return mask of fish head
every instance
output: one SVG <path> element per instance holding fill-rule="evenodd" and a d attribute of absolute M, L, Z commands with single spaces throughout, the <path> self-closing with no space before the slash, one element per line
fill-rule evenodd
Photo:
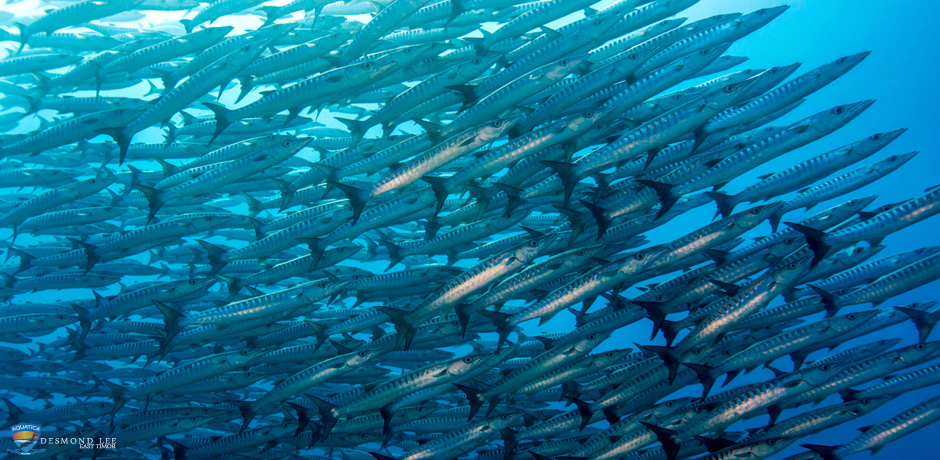
<path fill-rule="evenodd" d="M 748 29 L 755 30 L 764 26 L 790 8 L 789 5 L 782 5 L 780 6 L 760 9 L 742 16 L 737 20 L 741 25 L 748 28 Z"/>
<path fill-rule="evenodd" d="M 565 121 L 564 127 L 569 130 L 575 133 L 585 132 L 590 129 L 596 124 L 601 123 L 614 108 L 612 105 L 606 105 L 595 110 L 588 110 L 576 115 L 568 117 Z"/>
<path fill-rule="evenodd" d="M 761 94 L 775 87 L 781 82 L 787 78 L 797 70 L 802 65 L 801 61 L 788 65 L 772 67 L 761 73 L 763 78 L 759 87 L 755 87 L 754 91 Z M 803 100 L 799 100 L 797 104 L 802 104 Z"/>
<path fill-rule="evenodd" d="M 815 366 L 812 366 L 800 371 L 800 378 L 807 384 L 812 387 L 816 387 L 830 380 L 835 377 L 852 363 L 848 362 L 835 362 L 833 363 L 826 363 Z M 782 378 L 788 378 L 785 376 Z"/>
<path fill-rule="evenodd" d="M 644 411 L 641 416 L 644 419 L 648 419 L 657 420 L 687 408 L 691 402 L 693 398 L 689 397 L 683 397 L 662 402 Z"/>
<path fill-rule="evenodd" d="M 767 258 L 772 259 L 778 259 L 783 258 L 793 253 L 805 245 L 805 237 L 802 235 L 793 235 L 775 243 L 768 249 Z"/>
<path fill-rule="evenodd" d="M 628 255 L 619 261 L 617 270 L 621 275 L 628 276 L 633 276 L 641 273 L 648 268 L 655 267 L 658 258 L 668 251 L 666 246 L 659 246 L 640 250 Z"/>
<path fill-rule="evenodd" d="M 779 201 L 757 206 L 756 206 L 726 218 L 739 228 L 750 229 L 755 227 L 766 220 L 783 206 L 783 201 Z"/>
<path fill-rule="evenodd" d="M 865 347 L 865 352 L 867 356 L 872 356 L 884 352 L 898 344 L 902 342 L 903 340 L 899 338 L 895 338 L 891 339 L 882 339 L 862 346 Z"/>
<path fill-rule="evenodd" d="M 614 331 L 611 330 L 592 333 L 585 337 L 580 339 L 572 344 L 571 347 L 582 353 L 587 353 L 609 338 Z"/>
<path fill-rule="evenodd" d="M 472 79 L 478 76 L 498 62 L 502 55 L 495 53 L 487 53 L 487 54 L 464 61 L 455 68 L 455 73 L 464 79 Z"/>
<path fill-rule="evenodd" d="M 502 136 L 517 123 L 521 121 L 524 117 L 524 115 L 511 115 L 506 117 L 498 119 L 492 121 L 478 126 L 476 130 L 476 136 L 481 140 L 485 142 L 490 142 L 495 140 Z"/>
<path fill-rule="evenodd" d="M 285 420 L 278 424 L 274 425 L 269 425 L 266 427 L 268 430 L 267 436 L 278 438 L 286 436 L 296 431 L 298 427 L 298 420 Z"/>
<path fill-rule="evenodd" d="M 912 364 L 917 364 L 934 359 L 940 355 L 940 341 L 920 343 L 899 349 L 896 351 L 900 359 L 905 362 Z"/>
<path fill-rule="evenodd" d="M 143 0 L 136 4 L 136 7 L 142 10 L 152 10 L 171 11 L 191 9 L 199 6 L 198 1 L 194 0 Z"/>
<path fill-rule="evenodd" d="M 654 47 L 649 49 L 631 52 L 628 50 L 622 53 L 622 57 L 607 67 L 612 73 L 625 78 L 633 73 L 662 49 L 658 47 Z"/>
<path fill-rule="evenodd" d="M 615 350 L 610 350 L 603 352 L 594 355 L 594 361 L 595 365 L 605 368 L 615 363 L 634 350 L 627 348 L 629 349 Z"/>
<path fill-rule="evenodd" d="M 236 372 L 232 374 L 232 380 L 237 383 L 247 386 L 260 380 L 266 376 L 267 374 L 259 372 L 247 371 L 242 372 Z"/>
<path fill-rule="evenodd" d="M 885 396 L 869 397 L 850 402 L 845 404 L 847 406 L 847 410 L 853 413 L 857 416 L 862 416 L 876 409 L 896 397 L 892 395 L 887 395 Z"/>
<path fill-rule="evenodd" d="M 586 61 L 589 55 L 588 53 L 583 53 L 573 56 L 567 56 L 553 63 L 549 64 L 542 68 L 544 75 L 553 81 L 557 81 L 573 73 L 576 73 L 577 69 Z"/>
<path fill-rule="evenodd" d="M 382 354 L 386 353 L 386 348 L 364 348 L 345 355 L 345 365 L 352 368 L 364 365 Z"/>
<path fill-rule="evenodd" d="M 523 242 L 516 246 L 513 250 L 513 257 L 518 261 L 524 264 L 530 263 L 542 254 L 559 236 L 552 233 L 548 235 L 534 237 Z"/>
<path fill-rule="evenodd" d="M 843 150 L 845 154 L 850 154 L 857 155 L 858 159 L 863 159 L 877 152 L 895 140 L 907 131 L 907 127 L 874 134 L 863 139 L 848 145 Z"/>
<path fill-rule="evenodd" d="M 119 107 L 105 111 L 99 112 L 98 117 L 99 123 L 104 127 L 121 127 L 125 126 L 137 118 L 153 105 L 148 103 L 133 108 L 127 107 Z"/>
<path fill-rule="evenodd" d="M 91 195 L 107 187 L 116 181 L 116 177 L 106 169 L 103 170 L 108 172 L 106 176 L 101 176 L 76 182 L 69 185 L 76 191 L 76 192 L 82 196 L 86 196 Z"/>
<path fill-rule="evenodd" d="M 548 264 L 559 262 L 570 268 L 574 268 L 579 267 L 586 261 L 603 248 L 607 248 L 609 245 L 598 244 L 596 245 L 592 245 L 580 247 L 564 252 L 546 261 Z"/>
<path fill-rule="evenodd" d="M 770 275 L 773 279 L 774 283 L 785 286 L 790 286 L 801 277 L 809 270 L 814 255 L 810 254 L 799 258 L 784 261 L 785 265 L 779 267 Z"/>
<path fill-rule="evenodd" d="M 875 195 L 866 197 L 852 199 L 844 203 L 835 206 L 813 217 L 813 226 L 821 228 L 829 228 L 844 221 L 871 204 L 879 197 Z"/>
<path fill-rule="evenodd" d="M 213 420 L 215 418 L 212 416 L 203 416 L 193 415 L 191 416 L 185 417 L 179 420 L 177 426 L 184 431 L 193 429 L 206 424 Z M 169 420 L 166 424 L 173 424 L 176 422 L 173 420 Z"/>
<path fill-rule="evenodd" d="M 682 59 L 678 65 L 682 65 L 697 72 L 705 68 L 721 56 L 733 43 L 727 42 L 720 45 L 700 50 Z"/>
<path fill-rule="evenodd" d="M 475 369 L 477 369 L 483 364 L 487 363 L 492 357 L 488 354 L 483 354 L 479 355 L 471 355 L 452 360 L 446 366 L 446 371 L 448 375 L 455 376 L 465 375 Z"/>
<path fill-rule="evenodd" d="M 903 254 L 900 260 L 907 264 L 913 263 L 924 258 L 940 253 L 940 246 L 934 246 L 930 247 L 925 247 L 916 249 Z"/>
<path fill-rule="evenodd" d="M 494 431 L 498 431 L 511 425 L 514 421 L 525 413 L 524 411 L 514 411 L 509 413 L 505 413 L 488 419 L 484 422 L 488 425 L 488 427 Z"/>
<path fill-rule="evenodd" d="M 203 290 L 215 283 L 215 278 L 192 278 L 188 280 L 176 282 L 174 288 L 175 294 L 181 297 L 187 295 Z"/>
<path fill-rule="evenodd" d="M 901 154 L 892 155 L 872 165 L 873 169 L 879 174 L 884 175 L 894 171 L 902 166 L 919 154 L 919 151 L 914 151 Z"/>
<path fill-rule="evenodd" d="M 267 353 L 264 349 L 244 349 L 230 352 L 225 356 L 225 362 L 231 367 L 242 367 L 252 362 Z"/>
<path fill-rule="evenodd" d="M 807 121 L 812 129 L 822 133 L 830 133 L 840 128 L 861 114 L 875 102 L 874 100 L 866 100 L 853 103 L 837 106 L 825 111 L 816 114 L 810 117 Z M 802 122 L 797 123 L 802 125 Z"/>
<path fill-rule="evenodd" d="M 841 57 L 812 71 L 816 78 L 823 79 L 831 81 L 846 73 L 860 63 L 871 54 L 871 50 L 859 53 Z"/>
<path fill-rule="evenodd" d="M 856 246 L 846 253 L 841 253 L 839 259 L 850 266 L 852 266 L 876 255 L 887 247 L 883 245 L 876 246 Z"/>
<path fill-rule="evenodd" d="M 839 331 L 847 332 L 862 324 L 877 315 L 878 311 L 867 311 L 863 312 L 854 312 L 834 317 L 828 320 L 828 328 Z"/>
<path fill-rule="evenodd" d="M 795 442 L 799 437 L 776 437 L 774 438 L 769 438 L 754 442 L 746 447 L 748 453 L 754 458 L 768 458 L 786 448 Z M 743 453 L 738 457 L 748 456 L 747 454 Z"/>

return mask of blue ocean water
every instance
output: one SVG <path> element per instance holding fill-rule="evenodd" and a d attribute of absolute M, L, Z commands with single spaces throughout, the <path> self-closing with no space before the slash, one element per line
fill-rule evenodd
<path fill-rule="evenodd" d="M 940 94 L 935 78 L 940 58 L 935 31 L 940 3 L 931 1 L 899 2 L 833 0 L 794 2 L 786 13 L 764 28 L 734 44 L 727 53 L 751 58 L 742 68 L 759 68 L 803 62 L 796 75 L 842 56 L 868 50 L 874 52 L 863 63 L 837 81 L 809 97 L 806 103 L 774 124 L 783 125 L 840 104 L 875 98 L 878 103 L 840 131 L 743 175 L 728 186 L 728 192 L 736 192 L 753 183 L 757 176 L 781 170 L 795 163 L 877 132 L 906 127 L 909 131 L 870 161 L 918 149 L 922 154 L 885 179 L 852 193 L 856 197 L 878 194 L 876 205 L 894 203 L 919 195 L 925 188 L 939 184 L 940 161 L 935 158 L 937 110 Z M 935 386 L 904 395 L 857 421 L 799 440 L 803 443 L 831 445 L 851 441 L 858 433 L 855 428 L 875 424 L 940 393 Z M 890 445 L 873 458 L 892 459 L 905 457 L 940 458 L 932 441 L 940 436 L 940 423 L 921 430 Z M 885 240 L 884 256 L 939 243 L 940 221 L 933 219 L 898 232 Z M 721 13 L 746 12 L 780 3 L 766 0 L 704 0 L 681 14 L 691 21 Z M 706 206 L 683 216 L 649 236 L 654 244 L 670 241 L 712 220 L 714 206 Z M 648 339 L 650 321 L 644 320 L 620 331 L 597 350 L 620 348 Z M 903 338 L 902 347 L 916 342 L 916 330 L 907 322 L 845 344 L 841 349 L 883 338 Z M 885 307 L 940 298 L 939 283 L 933 283 L 892 299 Z M 541 328 L 526 324 L 527 334 L 569 332 L 574 320 L 565 313 Z M 88 292 L 68 292 L 54 293 L 44 292 L 21 300 L 48 301 L 90 297 Z M 737 380 L 736 384 L 773 378 L 769 370 L 759 370 Z M 809 213 L 790 213 L 787 220 L 796 220 L 841 202 L 842 198 L 820 204 Z M 804 450 L 794 445 L 776 457 L 781 458 Z M 762 426 L 766 416 L 748 421 L 743 427 Z M 112 95 L 140 96 L 140 87 Z M 786 371 L 792 367 L 787 358 L 774 363 Z M 365 268 L 381 272 L 385 264 L 366 264 Z M 770 233 L 764 225 L 747 237 Z M 249 19 L 238 16 L 225 19 L 232 24 Z M 28 120 L 20 126 L 21 131 L 35 126 Z M 698 394 L 698 386 L 692 386 L 688 394 Z M 632 289 L 625 294 L 629 297 L 640 293 Z M 17 13 L 28 5 L 16 4 Z M 160 139 L 152 130 L 150 139 Z M 817 352 L 809 360 L 825 355 Z M 115 293 L 114 287 L 101 293 Z M 342 127 L 326 120 L 329 126 Z M 661 335 L 654 343 L 662 343 Z"/>

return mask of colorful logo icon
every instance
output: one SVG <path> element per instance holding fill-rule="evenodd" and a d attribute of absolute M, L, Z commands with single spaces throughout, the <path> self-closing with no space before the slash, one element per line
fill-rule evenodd
<path fill-rule="evenodd" d="M 12 437 L 17 446 L 18 450 L 10 450 L 11 453 L 16 453 L 22 455 L 30 455 L 30 451 L 39 443 L 41 432 L 41 428 L 39 425 L 23 424 L 19 424 L 12 427 Z"/>

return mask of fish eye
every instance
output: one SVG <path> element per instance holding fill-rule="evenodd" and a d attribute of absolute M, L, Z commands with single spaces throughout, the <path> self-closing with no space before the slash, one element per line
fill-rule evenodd
<path fill-rule="evenodd" d="M 204 220 L 207 221 L 211 221 L 214 219 L 210 216 L 206 216 L 205 218 L 204 216 Z"/>
<path fill-rule="evenodd" d="M 858 201 L 853 199 L 848 202 L 849 205 L 853 205 L 857 203 L 857 202 Z"/>
<path fill-rule="evenodd" d="M 768 440 L 767 443 L 770 446 L 774 446 L 776 444 L 776 440 L 770 439 L 772 440 Z"/>
<path fill-rule="evenodd" d="M 119 115 L 123 115 L 125 111 L 124 109 L 119 109 L 115 112 Z"/>
<path fill-rule="evenodd" d="M 820 369 L 824 371 L 829 371 L 831 367 L 831 366 L 827 364 L 820 366 Z"/>
<path fill-rule="evenodd" d="M 891 156 L 886 159 L 889 161 L 896 161 L 897 157 L 895 156 Z"/>
<path fill-rule="evenodd" d="M 876 134 L 871 136 L 870 135 L 869 139 L 875 141 L 879 140 L 881 138 L 881 134 Z"/>
<path fill-rule="evenodd" d="M 734 91 L 734 86 L 732 85 L 728 85 L 730 86 L 725 87 L 724 91 L 727 93 L 730 93 Z"/>
<path fill-rule="evenodd" d="M 922 344 L 917 344 L 915 347 L 915 349 L 920 350 L 922 350 L 926 347 Z"/>
<path fill-rule="evenodd" d="M 845 110 L 846 109 L 842 106 L 840 106 L 833 109 L 832 112 L 836 114 L 842 114 Z"/>
<path fill-rule="evenodd" d="M 509 416 L 510 415 L 504 415 L 500 418 L 502 418 L 502 420 L 508 420 Z"/>
<path fill-rule="evenodd" d="M 361 357 L 366 357 L 367 355 L 368 354 L 364 351 L 361 351 L 357 354 Z"/>
<path fill-rule="evenodd" d="M 575 253 L 579 256 L 583 256 L 585 253 L 585 251 L 583 249 L 576 252 L 578 253 Z"/>
<path fill-rule="evenodd" d="M 792 263 L 788 265 L 789 270 L 790 269 L 795 269 L 797 268 L 797 264 L 796 263 Z"/>
<path fill-rule="evenodd" d="M 642 253 L 638 253 L 634 256 L 636 260 L 643 260 L 645 257 L 646 256 Z"/>
<path fill-rule="evenodd" d="M 538 240 L 532 240 L 529 244 L 529 246 L 533 247 L 537 247 L 539 244 Z"/>
<path fill-rule="evenodd" d="M 110 207 L 104 207 L 103 210 L 105 211 L 109 211 L 113 209 Z"/>
<path fill-rule="evenodd" d="M 94 184 L 98 181 L 95 179 L 90 179 L 89 182 L 90 184 Z"/>
<path fill-rule="evenodd" d="M 633 60 L 637 59 L 638 55 L 635 53 L 632 54 L 627 57 L 632 60 Z"/>
<path fill-rule="evenodd" d="M 463 361 L 468 364 L 472 362 L 472 358 L 468 356 L 468 357 L 463 358 Z"/>
<path fill-rule="evenodd" d="M 848 319 L 853 320 L 857 318 L 857 314 L 853 313 L 851 314 L 846 315 L 846 316 Z"/>
<path fill-rule="evenodd" d="M 289 141 L 285 141 L 281 144 L 285 147 L 289 147 L 291 144 L 291 142 Z"/>
<path fill-rule="evenodd" d="M 585 111 L 584 116 L 587 118 L 592 118 L 594 116 L 594 112 L 590 111 L 586 112 Z"/>
<path fill-rule="evenodd" d="M 656 296 L 656 298 L 657 301 L 661 301 L 665 299 L 665 296 L 663 295 L 660 295 Z"/>
<path fill-rule="evenodd" d="M 563 67 L 564 66 L 568 65 L 568 60 L 566 59 L 564 59 L 560 61 L 560 63 Z"/>
<path fill-rule="evenodd" d="M 364 63 L 362 67 L 365 70 L 371 70 L 372 66 L 372 64 L 367 62 L 368 63 Z"/>
<path fill-rule="evenodd" d="M 597 338 L 597 336 L 596 334 L 592 334 L 588 336 L 589 341 L 590 340 L 593 340 Z"/>
<path fill-rule="evenodd" d="M 251 47 L 250 45 L 246 45 L 246 46 L 242 48 L 242 51 L 246 51 L 244 52 L 250 51 Z"/>
<path fill-rule="evenodd" d="M 473 64 L 478 65 L 482 63 L 482 60 L 479 58 L 474 58 L 472 62 Z"/>
<path fill-rule="evenodd" d="M 846 60 L 846 58 L 842 57 L 837 60 L 837 63 L 841 64 L 845 62 Z"/>
<path fill-rule="evenodd" d="M 194 416 L 189 418 L 191 419 L 190 420 L 194 422 L 198 420 L 198 418 Z"/>
<path fill-rule="evenodd" d="M 752 209 L 751 208 L 750 212 L 755 215 L 760 213 L 761 209 L 761 207 L 756 207 Z"/>
<path fill-rule="evenodd" d="M 323 288 L 327 287 L 328 283 L 325 281 L 324 281 L 320 283 L 319 282 L 318 287 Z"/>
<path fill-rule="evenodd" d="M 789 245 L 789 244 L 793 244 L 794 241 L 793 238 L 787 238 L 785 241 L 785 243 Z"/>
<path fill-rule="evenodd" d="M 493 124 L 493 126 L 497 128 L 501 127 L 502 123 L 501 121 L 494 121 Z"/>
<path fill-rule="evenodd" d="M 697 355 L 701 355 L 703 351 L 703 350 L 699 348 L 694 350 L 693 353 Z"/>
<path fill-rule="evenodd" d="M 247 350 L 243 350 L 239 353 L 243 356 L 247 356 L 249 355 L 249 351 Z"/>
<path fill-rule="evenodd" d="M 723 349 L 722 354 L 726 355 L 730 355 L 731 354 L 731 350 L 724 350 Z"/>
<path fill-rule="evenodd" d="M 864 252 L 863 248 L 859 247 L 860 248 L 857 248 L 853 251 L 857 254 L 860 254 Z"/>
<path fill-rule="evenodd" d="M 743 143 L 741 144 L 737 144 L 733 147 L 737 150 L 742 150 L 746 148 L 747 146 L 747 144 L 743 144 Z"/>

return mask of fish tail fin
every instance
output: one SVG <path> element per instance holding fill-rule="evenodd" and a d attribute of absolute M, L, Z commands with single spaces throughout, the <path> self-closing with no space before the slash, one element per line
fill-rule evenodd
<path fill-rule="evenodd" d="M 133 186 L 144 194 L 149 204 L 149 208 L 147 224 L 151 222 L 154 216 L 165 203 L 161 198 L 161 190 L 140 184 L 136 184 Z"/>
<path fill-rule="evenodd" d="M 215 118 L 216 124 L 214 132 L 207 144 L 211 144 L 231 123 L 230 116 L 232 110 L 226 108 L 216 103 L 205 102 L 202 104 L 213 112 Z"/>
<path fill-rule="evenodd" d="M 661 323 L 661 327 L 666 340 L 667 346 L 672 346 L 678 334 L 681 330 L 681 327 L 679 327 L 677 322 L 663 319 Z"/>
<path fill-rule="evenodd" d="M 906 307 L 896 306 L 895 309 L 910 317 L 913 321 L 919 332 L 919 339 L 920 343 L 926 342 L 937 323 L 937 319 L 932 318 L 930 314 L 922 311 Z"/>
<path fill-rule="evenodd" d="M 243 419 L 243 422 L 239 431 L 240 434 L 247 428 L 256 415 L 256 411 L 252 409 L 252 401 L 243 400 L 239 401 L 234 400 L 226 401 L 227 403 L 238 408 Z"/>
<path fill-rule="evenodd" d="M 508 203 L 505 210 L 506 215 L 514 209 L 524 203 L 526 201 L 521 197 L 522 189 L 510 185 L 499 183 L 495 183 L 494 186 L 504 192 L 508 198 Z M 481 208 L 481 212 L 479 218 L 482 218 L 482 214 L 485 209 Z"/>
<path fill-rule="evenodd" d="M 264 238 L 265 234 L 264 227 L 264 223 L 260 221 L 254 216 L 249 216 L 247 219 L 252 226 L 255 232 L 255 237 L 259 240 Z M 241 193 L 245 196 L 244 192 Z"/>
<path fill-rule="evenodd" d="M 674 204 L 678 201 L 679 197 L 674 194 L 675 185 L 655 181 L 645 180 L 637 180 L 636 182 L 651 188 L 656 192 L 662 205 L 657 215 L 657 219 L 661 217 L 672 208 Z"/>
<path fill-rule="evenodd" d="M 463 392 L 466 396 L 470 408 L 469 411 L 468 421 L 471 421 L 476 414 L 482 407 L 484 400 L 482 396 L 483 391 L 461 384 L 453 383 L 453 385 Z"/>
<path fill-rule="evenodd" d="M 228 262 L 225 258 L 226 251 L 223 249 L 213 244 L 200 239 L 195 240 L 201 245 L 206 252 L 210 263 L 211 269 L 208 275 L 212 276 L 219 272 Z"/>
<path fill-rule="evenodd" d="M 114 404 L 111 412 L 112 418 L 117 411 L 124 407 L 129 400 L 126 395 L 126 389 L 122 386 L 106 380 L 101 382 L 107 386 L 111 393 Z"/>
<path fill-rule="evenodd" d="M 591 214 L 595 221 L 598 228 L 597 238 L 600 238 L 604 236 L 613 223 L 613 219 L 607 216 L 607 209 L 596 205 L 583 199 L 580 202 Z"/>
<path fill-rule="evenodd" d="M 814 267 L 824 258 L 831 248 L 831 245 L 826 242 L 827 233 L 802 224 L 788 222 L 784 222 L 787 226 L 803 234 L 806 238 L 807 244 L 814 253 L 814 258 L 811 267 Z"/>
<path fill-rule="evenodd" d="M 562 392 L 561 399 L 563 400 L 567 397 L 571 397 L 580 399 L 583 393 L 583 386 L 575 380 L 570 380 L 562 384 Z"/>
<path fill-rule="evenodd" d="M 460 0 L 451 0 L 451 11 L 448 18 L 444 24 L 444 28 L 449 24 L 458 16 L 464 12 L 467 11 L 467 7 L 462 4 L 464 3 Z"/>
<path fill-rule="evenodd" d="M 646 312 L 648 317 L 653 321 L 654 325 L 651 337 L 651 341 L 655 337 L 662 328 L 666 316 L 661 309 L 662 302 L 635 300 L 631 302 L 647 311 Z M 667 345 L 670 345 L 669 340 L 667 336 Z"/>
<path fill-rule="evenodd" d="M 807 444 L 801 444 L 801 446 L 810 450 L 817 454 L 825 460 L 841 460 L 842 457 L 836 453 L 838 446 L 830 446 Z"/>
<path fill-rule="evenodd" d="M 84 242 L 74 238 L 67 238 L 76 247 L 82 247 L 86 254 L 86 264 L 84 269 L 84 273 L 87 274 L 101 258 L 101 254 L 97 246 L 89 243 Z"/>
<path fill-rule="evenodd" d="M 858 400 L 858 395 L 860 392 L 859 390 L 849 389 L 845 389 L 838 392 L 843 401 L 843 402 L 847 402 L 854 401 Z"/>
<path fill-rule="evenodd" d="M 823 305 L 826 311 L 826 318 L 829 318 L 835 315 L 841 307 L 838 297 L 831 293 L 813 284 L 806 285 L 809 287 L 820 296 Z"/>
<path fill-rule="evenodd" d="M 634 344 L 640 349 L 660 357 L 664 361 L 664 365 L 669 369 L 669 380 L 670 384 L 674 382 L 677 374 L 680 363 L 673 355 L 673 347 L 667 346 L 662 346 L 644 345 Z"/>
<path fill-rule="evenodd" d="M 119 165 L 123 165 L 131 140 L 132 136 L 128 136 L 124 131 L 124 127 L 108 127 L 104 128 L 100 128 L 95 131 L 96 133 L 106 135 L 112 138 L 119 147 Z"/>
<path fill-rule="evenodd" d="M 675 460 L 677 456 L 680 446 L 675 437 L 676 431 L 670 429 L 664 428 L 642 421 L 640 421 L 641 424 L 654 433 L 659 441 L 661 442 L 663 451 L 665 452 L 668 460 Z"/>
<path fill-rule="evenodd" d="M 263 27 L 271 24 L 277 19 L 283 16 L 282 7 L 278 6 L 263 6 L 259 8 L 265 15 L 265 21 Z"/>
<path fill-rule="evenodd" d="M 316 406 L 321 419 L 321 423 L 323 426 L 323 435 L 324 439 L 330 432 L 336 424 L 338 420 L 334 413 L 336 408 L 333 404 L 312 395 L 304 393 L 306 396 L 314 402 Z"/>
<path fill-rule="evenodd" d="M 26 252 L 15 248 L 10 247 L 9 252 L 19 257 L 20 263 L 14 275 L 18 273 L 28 269 L 32 267 L 32 262 L 35 257 Z"/>
<path fill-rule="evenodd" d="M 364 195 L 363 190 L 337 181 L 328 181 L 327 183 L 332 186 L 339 189 L 348 198 L 354 213 L 353 220 L 354 223 L 358 221 L 363 211 L 366 204 L 366 199 L 362 196 Z"/>
<path fill-rule="evenodd" d="M 548 160 L 542 160 L 539 162 L 555 171 L 561 180 L 564 187 L 565 196 L 564 194 L 563 206 L 567 206 L 573 193 L 574 189 L 580 178 L 575 169 L 576 165 L 567 162 Z"/>
<path fill-rule="evenodd" d="M 499 351 L 506 341 L 513 328 L 509 321 L 511 315 L 503 313 L 487 310 L 478 310 L 477 313 L 489 319 L 496 326 L 499 337 L 497 345 L 497 351 Z"/>
<path fill-rule="evenodd" d="M 565 215 L 568 220 L 571 230 L 571 234 L 568 238 L 568 247 L 572 246 L 576 240 L 582 233 L 587 224 L 586 219 L 578 211 L 559 205 L 553 205 L 558 211 Z"/>
<path fill-rule="evenodd" d="M 409 348 L 415 332 L 413 327 L 406 318 L 408 312 L 394 308 L 382 306 L 377 306 L 375 308 L 385 314 L 390 318 L 390 322 L 394 325 L 398 335 L 397 340 L 397 346 L 399 346 L 403 343 L 405 343 L 404 350 Z"/>
<path fill-rule="evenodd" d="M 378 242 L 387 249 L 389 257 L 389 264 L 385 270 L 387 271 L 399 263 L 406 257 L 402 254 L 403 248 L 385 239 L 382 239 Z"/>
<path fill-rule="evenodd" d="M 350 148 L 356 147 L 363 137 L 367 129 L 369 128 L 364 121 L 353 119 L 349 119 L 338 117 L 334 117 L 334 119 L 344 124 L 348 129 L 352 138 L 349 147 Z"/>
<path fill-rule="evenodd" d="M 248 213 L 249 217 L 255 217 L 261 210 L 261 201 L 242 191 L 241 194 L 245 199 L 248 206 Z"/>
<path fill-rule="evenodd" d="M 180 312 L 165 304 L 156 300 L 152 300 L 153 305 L 159 309 L 164 318 L 164 325 L 167 340 L 177 333 L 181 328 L 180 323 L 180 319 L 182 315 Z"/>
<path fill-rule="evenodd" d="M 458 317 L 461 327 L 461 337 L 465 337 L 466 333 L 469 323 L 470 317 L 472 316 L 473 312 L 477 311 L 475 304 L 469 303 L 470 304 L 461 302 L 455 308 L 455 312 Z"/>
<path fill-rule="evenodd" d="M 734 196 L 715 191 L 705 192 L 705 194 L 716 202 L 718 209 L 715 218 L 719 213 L 724 218 L 725 218 L 732 214 L 733 210 L 737 203 Z"/>
<path fill-rule="evenodd" d="M 580 429 L 584 430 L 583 429 L 589 424 L 594 412 L 590 404 L 575 397 L 567 396 L 566 395 L 565 399 L 576 406 L 579 413 L 581 417 Z"/>
<path fill-rule="evenodd" d="M 449 191 L 447 187 L 447 179 L 442 177 L 432 176 L 424 176 L 420 179 L 429 184 L 430 184 L 431 188 L 434 193 L 437 200 L 435 211 L 435 216 L 440 213 L 444 205 L 449 194 Z"/>
<path fill-rule="evenodd" d="M 235 101 L 235 104 L 239 103 L 245 96 L 249 94 L 254 87 L 254 77 L 249 75 L 237 77 L 238 82 L 239 80 L 240 91 Z"/>
<path fill-rule="evenodd" d="M 786 206 L 782 206 L 773 212 L 768 218 L 768 220 L 771 225 L 773 234 L 777 231 L 784 215 L 787 211 Z"/>
<path fill-rule="evenodd" d="M 505 453 L 504 454 L 504 460 L 508 460 L 511 456 L 512 453 L 518 445 L 519 441 L 517 431 L 507 427 L 500 430 L 500 434 L 504 444 Z"/>
<path fill-rule="evenodd" d="M 91 324 L 90 316 L 90 312 L 84 308 L 76 304 L 72 303 L 71 306 L 78 316 L 81 332 L 80 331 L 79 341 L 82 343 L 87 336 L 90 330 Z"/>
<path fill-rule="evenodd" d="M 682 363 L 687 367 L 693 370 L 696 374 L 703 386 L 703 392 L 702 397 L 705 398 L 711 390 L 716 382 L 716 378 L 712 375 L 713 367 L 705 365 L 693 363 Z"/>
<path fill-rule="evenodd" d="M 7 419 L 4 424 L 4 428 L 8 427 L 17 423 L 21 420 L 23 411 L 11 401 L 6 398 L 1 399 L 5 403 L 7 410 Z"/>

